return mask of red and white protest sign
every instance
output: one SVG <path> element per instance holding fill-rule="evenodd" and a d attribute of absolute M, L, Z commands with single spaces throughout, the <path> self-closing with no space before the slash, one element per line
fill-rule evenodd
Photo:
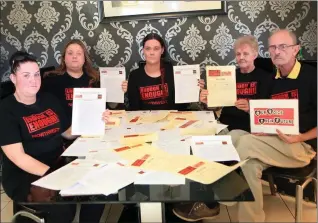
<path fill-rule="evenodd" d="M 299 134 L 299 123 L 298 104 L 298 100 L 289 99 L 291 100 L 250 100 L 250 110 L 251 132 L 254 133 L 265 133 L 276 134 L 276 128 L 286 134 Z"/>

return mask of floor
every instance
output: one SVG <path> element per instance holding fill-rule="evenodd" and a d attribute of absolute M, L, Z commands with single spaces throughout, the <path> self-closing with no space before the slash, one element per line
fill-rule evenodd
<path fill-rule="evenodd" d="M 270 195 L 270 191 L 268 185 L 264 184 L 263 186 L 264 196 L 264 207 L 266 215 L 266 222 L 295 222 L 295 198 L 279 194 L 275 196 Z M 212 221 L 205 221 L 208 222 L 237 222 L 237 206 L 228 207 L 221 205 L 221 212 L 220 216 L 216 219 Z M 106 205 L 104 213 L 101 222 L 111 222 L 109 223 L 117 222 L 120 213 L 122 209 L 122 205 Z M 1 222 L 9 222 L 13 214 L 12 202 L 5 194 L 1 194 Z M 316 204 L 309 202 L 303 201 L 303 222 L 317 222 L 317 211 Z M 76 217 L 74 221 L 76 223 Z"/>

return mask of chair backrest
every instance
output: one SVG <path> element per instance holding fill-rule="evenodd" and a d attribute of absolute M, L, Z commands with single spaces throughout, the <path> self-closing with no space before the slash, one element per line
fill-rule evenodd
<path fill-rule="evenodd" d="M 3 99 L 8 96 L 14 93 L 15 89 L 14 84 L 10 81 L 5 81 L 7 82 L 2 82 L 0 85 L 0 100 Z"/>

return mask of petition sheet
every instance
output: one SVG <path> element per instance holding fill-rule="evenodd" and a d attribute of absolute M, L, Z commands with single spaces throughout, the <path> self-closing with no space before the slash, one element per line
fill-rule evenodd
<path fill-rule="evenodd" d="M 125 81 L 126 75 L 125 67 L 101 67 L 99 68 L 100 72 L 100 87 L 102 88 L 106 88 L 107 94 L 107 102 L 124 103 L 124 93 L 121 86 L 123 81 Z"/>
<path fill-rule="evenodd" d="M 174 74 L 175 96 L 175 103 L 185 103 L 198 102 L 199 100 L 200 87 L 198 86 L 198 82 L 200 78 L 200 66 L 201 65 L 198 64 L 194 65 L 173 66 Z"/>
<path fill-rule="evenodd" d="M 105 127 L 105 123 L 102 119 L 102 115 L 105 110 L 106 106 L 106 88 L 74 88 L 73 100 L 72 121 L 72 135 L 98 136 L 104 135 Z"/>
<path fill-rule="evenodd" d="M 208 95 L 208 107 L 217 107 L 234 106 L 237 100 L 236 81 L 236 77 L 235 66 L 206 66 L 206 75 Z"/>

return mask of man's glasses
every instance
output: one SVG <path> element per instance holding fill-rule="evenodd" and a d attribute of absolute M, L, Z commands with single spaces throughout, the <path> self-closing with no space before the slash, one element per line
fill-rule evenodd
<path fill-rule="evenodd" d="M 285 44 L 281 44 L 279 45 L 270 45 L 268 49 L 269 49 L 270 52 L 273 52 L 277 49 L 281 51 L 286 51 L 286 49 L 290 47 L 296 46 L 299 44 L 289 45 Z"/>

